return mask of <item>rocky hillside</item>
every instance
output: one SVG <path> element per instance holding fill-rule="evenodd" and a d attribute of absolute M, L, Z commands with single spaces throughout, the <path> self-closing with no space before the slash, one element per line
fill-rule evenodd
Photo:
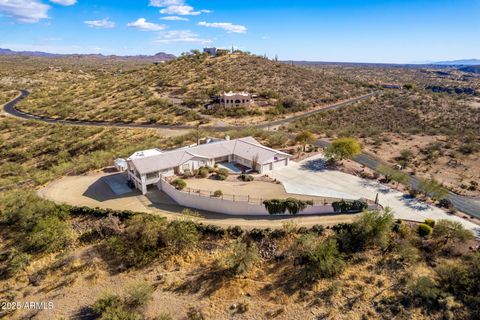
<path fill-rule="evenodd" d="M 50 117 L 131 122 L 172 123 L 193 123 L 197 121 L 211 122 L 218 118 L 227 121 L 232 118 L 242 118 L 248 122 L 255 121 L 259 122 L 271 118 L 278 118 L 290 113 L 299 112 L 317 107 L 321 105 L 366 93 L 370 90 L 366 84 L 336 75 L 335 70 L 316 70 L 293 66 L 242 53 L 212 58 L 206 55 L 197 53 L 182 56 L 166 63 L 150 64 L 128 70 L 111 68 L 90 70 L 80 72 L 70 65 L 68 69 L 42 71 L 41 84 L 31 85 L 32 95 L 19 107 L 25 111 Z M 227 90 L 241 91 L 246 90 L 256 95 L 266 104 L 262 107 L 256 107 L 227 113 L 218 109 L 206 111 L 204 106 L 210 102 L 210 96 Z"/>

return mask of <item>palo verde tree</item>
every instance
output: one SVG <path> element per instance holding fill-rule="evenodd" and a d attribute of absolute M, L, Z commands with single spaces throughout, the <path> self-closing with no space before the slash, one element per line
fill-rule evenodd
<path fill-rule="evenodd" d="M 302 131 L 295 136 L 295 142 L 300 143 L 302 144 L 302 148 L 305 153 L 306 150 L 306 146 L 307 144 L 311 144 L 315 142 L 315 136 L 312 132 L 308 131 Z"/>
<path fill-rule="evenodd" d="M 326 153 L 327 158 L 334 160 L 340 160 L 349 159 L 361 153 L 362 148 L 361 145 L 357 139 L 350 137 L 342 137 L 344 138 L 339 138 L 333 141 L 329 147 L 327 148 Z"/>
<path fill-rule="evenodd" d="M 433 179 L 426 179 L 422 178 L 419 182 L 418 187 L 418 191 L 422 193 L 424 195 L 431 198 L 432 200 L 437 201 L 444 199 L 448 196 L 448 191 L 442 184 L 437 181 Z"/>
<path fill-rule="evenodd" d="M 400 183 L 403 184 L 408 184 L 410 180 L 409 176 L 406 173 L 399 170 L 393 168 L 387 165 L 379 165 L 377 169 L 377 171 L 385 177 L 385 182 L 395 181 L 396 182 L 397 182 L 396 188 Z"/>

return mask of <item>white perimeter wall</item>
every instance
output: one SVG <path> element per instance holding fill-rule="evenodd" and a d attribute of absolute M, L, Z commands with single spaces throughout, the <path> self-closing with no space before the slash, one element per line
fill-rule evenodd
<path fill-rule="evenodd" d="M 207 211 L 232 215 L 269 215 L 263 204 L 255 204 L 244 201 L 239 201 L 223 200 L 219 198 L 200 196 L 194 193 L 190 194 L 176 189 L 166 181 L 160 180 L 158 185 L 159 189 L 163 191 L 179 204 L 186 207 Z M 329 214 L 334 213 L 333 207 L 330 205 L 316 205 L 312 206 L 308 206 L 304 211 L 298 214 Z"/>

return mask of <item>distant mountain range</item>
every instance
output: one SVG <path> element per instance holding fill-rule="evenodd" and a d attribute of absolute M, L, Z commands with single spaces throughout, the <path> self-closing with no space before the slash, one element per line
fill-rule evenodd
<path fill-rule="evenodd" d="M 442 65 L 456 66 L 465 65 L 469 65 L 467 66 L 474 65 L 480 65 L 480 59 L 464 59 L 460 60 L 444 61 L 435 62 L 431 64 Z"/>
<path fill-rule="evenodd" d="M 18 55 L 25 56 L 48 57 L 57 57 L 80 56 L 92 57 L 105 58 L 111 58 L 130 59 L 141 60 L 162 61 L 166 61 L 171 60 L 176 58 L 175 55 L 162 52 L 157 53 L 153 55 L 146 55 L 124 56 L 111 55 L 95 54 L 60 54 L 50 53 L 38 51 L 12 51 L 14 50 L 0 48 L 0 55 Z"/>

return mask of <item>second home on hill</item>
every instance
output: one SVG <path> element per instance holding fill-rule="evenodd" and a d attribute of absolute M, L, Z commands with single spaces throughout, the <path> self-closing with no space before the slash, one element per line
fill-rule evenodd
<path fill-rule="evenodd" d="M 233 107 L 250 106 L 253 102 L 251 94 L 247 92 L 224 92 L 221 96 L 220 101 L 221 105 L 225 107 Z"/>

